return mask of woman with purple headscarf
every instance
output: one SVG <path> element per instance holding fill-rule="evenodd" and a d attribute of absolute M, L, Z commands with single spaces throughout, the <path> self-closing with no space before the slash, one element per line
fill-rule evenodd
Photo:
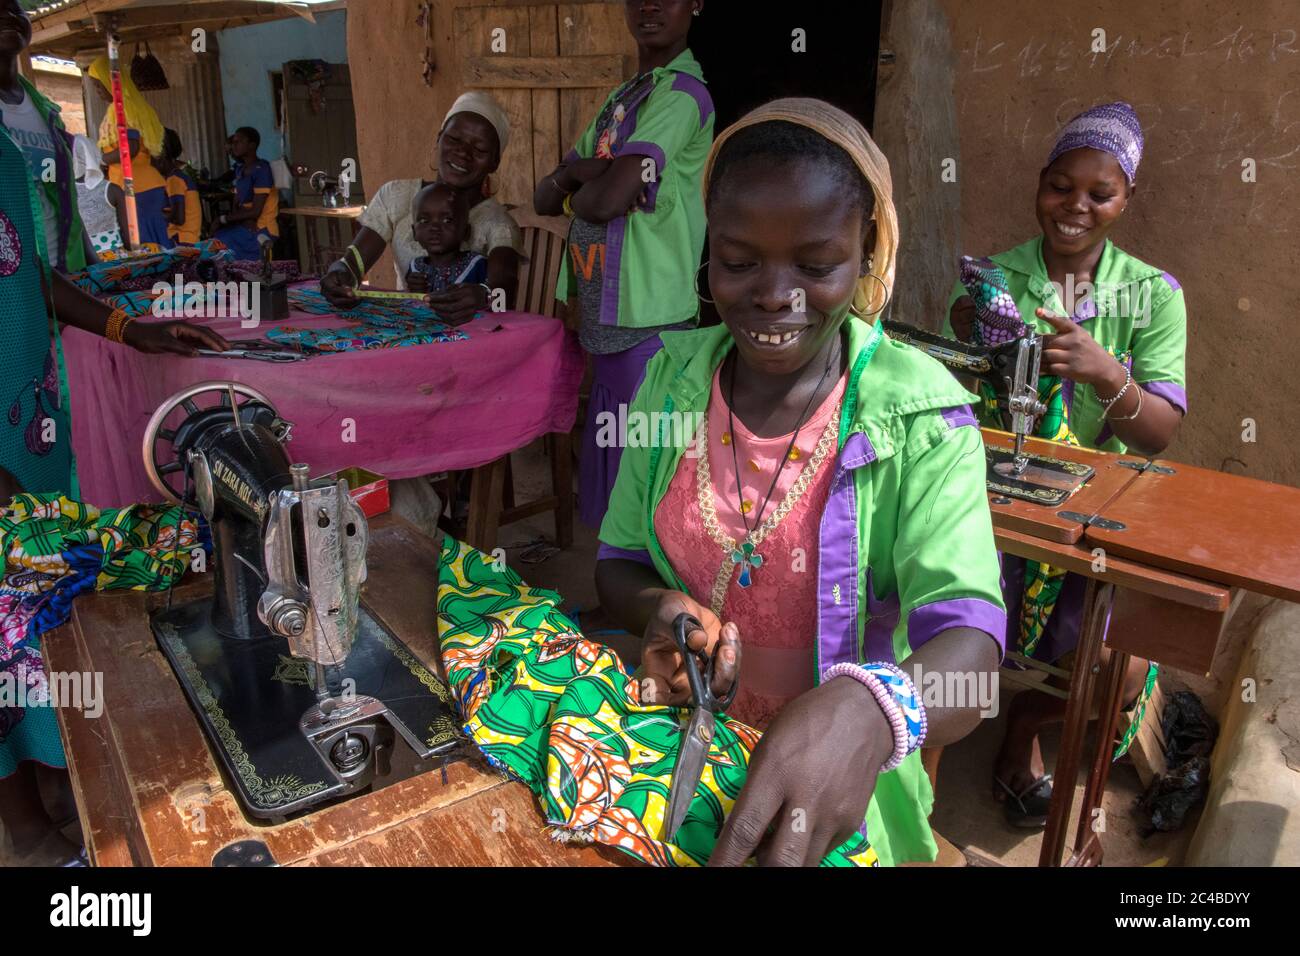
<path fill-rule="evenodd" d="M 1042 235 L 985 260 L 965 260 L 962 273 L 978 273 L 976 302 L 959 282 L 951 298 L 948 333 L 967 340 L 997 339 L 1005 333 L 1009 301 L 1044 337 L 1040 399 L 1050 407 L 1039 430 L 1044 437 L 1118 453 L 1157 456 L 1170 444 L 1186 411 L 1185 370 L 1186 318 L 1184 295 L 1175 277 L 1120 250 L 1108 237 L 1136 194 L 1136 175 L 1145 142 L 1136 113 L 1128 103 L 1116 102 L 1096 106 L 1074 117 L 1062 131 L 1039 176 L 1035 210 Z M 1007 646 L 1047 663 L 1059 662 L 1073 651 L 1079 638 L 1085 579 L 1053 567 L 1003 555 L 1004 584 L 1008 615 Z M 1045 772 L 1037 734 L 1044 725 L 1063 720 L 1066 701 L 1034 690 L 1017 694 L 1010 704 L 1006 735 L 994 769 L 994 795 L 1005 802 L 1007 820 L 1017 826 L 1036 827 L 1045 824 L 1052 789 L 1051 776 Z M 1125 697 L 1143 707 L 1155 680 L 1155 664 L 1134 659 L 1126 676 Z"/>

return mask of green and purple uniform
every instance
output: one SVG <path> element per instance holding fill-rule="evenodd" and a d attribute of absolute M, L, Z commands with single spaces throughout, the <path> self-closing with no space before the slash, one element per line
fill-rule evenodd
<path fill-rule="evenodd" d="M 1042 256 L 1042 235 L 990 258 L 1001 267 L 1020 314 L 1042 335 L 1055 332 L 1049 323 L 1036 317 L 1035 310 L 1042 307 L 1059 315 L 1071 315 L 1104 348 L 1131 370 L 1134 382 L 1149 393 L 1163 397 L 1185 414 L 1187 409 L 1185 369 L 1186 317 L 1184 294 L 1172 275 L 1133 257 L 1106 240 L 1095 273 L 1093 288 L 1071 296 L 1069 289 L 1057 289 L 1050 281 Z M 1104 421 L 1104 410 L 1093 387 L 1065 381 L 1061 384 L 1072 432 L 1083 446 L 1118 453 L 1127 449 Z M 947 306 L 968 293 L 957 282 Z M 944 334 L 953 335 L 950 318 L 946 319 Z M 1002 429 L 1000 422 L 988 420 L 983 424 Z"/>
<path fill-rule="evenodd" d="M 688 49 L 669 63 L 631 80 L 612 91 L 565 160 L 570 163 L 582 158 L 616 158 L 635 155 L 647 159 L 653 176 L 632 210 L 608 223 L 590 223 L 575 216 L 556 295 L 562 302 L 575 293 L 582 303 L 584 325 L 646 331 L 641 340 L 663 327 L 695 320 L 699 304 L 690 279 L 698 268 L 707 225 L 700 182 L 713 138 L 714 110 L 699 64 Z M 611 336 L 617 348 L 584 346 L 600 354 L 628 349 L 640 339 L 630 332 L 625 343 Z"/>
<path fill-rule="evenodd" d="M 1037 318 L 1034 311 L 1041 306 L 1058 315 L 1071 315 L 1099 344 L 1131 370 L 1134 382 L 1148 393 L 1166 399 L 1185 415 L 1187 408 L 1185 381 L 1186 313 L 1183 290 L 1173 276 L 1128 254 L 1106 239 L 1091 289 L 1058 289 L 1050 281 L 1042 255 L 1042 235 L 990 258 L 1002 269 L 1020 315 L 1042 335 L 1055 332 L 1049 323 Z M 1045 565 L 1009 556 L 1002 562 L 1009 626 L 1007 645 L 1042 661 L 1055 662 L 1076 648 L 1082 621 L 1086 580 L 1077 574 L 1063 574 Z M 1060 381 L 1061 398 L 1070 432 L 1083 446 L 1116 453 L 1128 450 L 1110 428 L 1095 389 L 1066 380 Z M 1047 575 L 1047 580 L 1039 594 L 1037 610 L 1025 597 L 1026 584 Z M 983 425 L 1004 428 L 993 409 L 979 408 Z M 1040 397 L 1046 401 L 1057 377 L 1040 378 Z M 950 298 L 948 307 L 967 292 L 958 282 Z M 952 335 L 950 315 L 945 320 L 944 334 Z"/>
<path fill-rule="evenodd" d="M 816 641 L 817 676 L 836 662 L 904 661 L 919 646 L 948 628 L 972 627 L 990 634 L 1001 646 L 1005 633 L 1005 613 L 999 586 L 999 568 L 986 496 L 981 436 L 967 404 L 970 396 L 941 365 L 910 346 L 887 339 L 879 325 L 852 318 L 845 321 L 849 374 L 842 405 L 831 491 L 819 523 Z M 706 414 L 713 376 L 735 342 L 725 325 L 663 334 L 664 348 L 650 362 L 629 414 L 649 415 L 657 447 L 627 447 L 600 535 L 600 559 L 625 558 L 652 566 L 666 586 L 687 592 L 656 538 L 653 519 L 686 448 L 668 437 L 672 413 Z M 879 776 L 866 819 L 869 840 L 884 863 L 934 859 L 936 848 L 927 820 L 934 795 L 916 752 L 897 769 Z"/>

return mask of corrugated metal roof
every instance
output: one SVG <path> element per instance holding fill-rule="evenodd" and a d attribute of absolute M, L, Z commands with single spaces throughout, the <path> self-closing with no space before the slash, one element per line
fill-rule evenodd
<path fill-rule="evenodd" d="M 20 4 L 35 20 L 82 1 L 83 0 L 20 0 Z M 292 6 L 296 5 L 308 7 L 331 3 L 335 0 L 257 0 L 260 2 Z M 134 0 L 134 2 L 124 3 L 122 7 L 138 7 L 167 4 L 174 4 L 176 0 Z"/>

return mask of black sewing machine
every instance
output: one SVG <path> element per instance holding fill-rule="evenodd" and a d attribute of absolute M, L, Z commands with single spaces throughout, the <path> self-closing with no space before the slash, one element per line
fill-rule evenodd
<path fill-rule="evenodd" d="M 1032 436 L 1037 419 L 1047 410 L 1038 397 L 1042 344 L 1041 337 L 1031 330 L 1027 336 L 999 345 L 983 346 L 952 339 L 886 318 L 882 324 L 892 338 L 915 346 L 941 362 L 956 373 L 973 377 L 991 384 L 1007 430 L 1014 434 L 1014 451 L 985 446 L 988 489 L 998 495 L 1026 500 L 1054 507 L 1063 502 L 1094 475 L 1096 469 L 1079 463 L 1025 452 L 1024 447 L 1027 438 Z"/>
<path fill-rule="evenodd" d="M 209 523 L 214 543 L 215 597 L 160 609 L 151 618 L 152 629 L 249 815 L 276 820 L 326 801 L 358 792 L 390 777 L 397 739 L 410 748 L 404 766 L 416 773 L 429 768 L 428 759 L 454 748 L 457 738 L 450 695 L 442 681 L 359 604 L 366 574 L 367 523 L 344 482 L 312 481 L 305 464 L 291 464 L 285 450 L 291 427 L 258 391 L 232 382 L 205 382 L 179 392 L 155 412 L 146 430 L 143 449 L 146 468 L 156 489 L 170 500 L 196 506 Z"/>

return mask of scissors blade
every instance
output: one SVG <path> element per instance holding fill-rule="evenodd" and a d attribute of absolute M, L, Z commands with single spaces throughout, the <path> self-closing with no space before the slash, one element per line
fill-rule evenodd
<path fill-rule="evenodd" d="M 670 784 L 670 797 L 666 818 L 665 841 L 673 842 L 690 806 L 700 781 L 713 738 L 716 721 L 715 715 L 707 709 L 695 708 L 682 737 Z"/>

